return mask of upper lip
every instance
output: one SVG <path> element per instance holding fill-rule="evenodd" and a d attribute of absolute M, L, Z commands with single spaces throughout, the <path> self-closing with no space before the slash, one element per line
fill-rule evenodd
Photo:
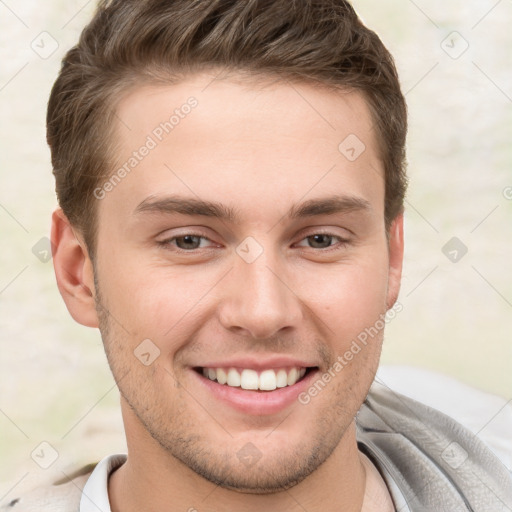
<path fill-rule="evenodd" d="M 286 356 L 277 356 L 262 358 L 263 357 L 249 356 L 251 357 L 235 358 L 227 360 L 217 361 L 209 361 L 202 364 L 196 365 L 196 367 L 207 368 L 226 368 L 235 367 L 248 369 L 261 370 L 276 368 L 296 367 L 301 368 L 316 367 L 319 365 L 307 361 Z"/>

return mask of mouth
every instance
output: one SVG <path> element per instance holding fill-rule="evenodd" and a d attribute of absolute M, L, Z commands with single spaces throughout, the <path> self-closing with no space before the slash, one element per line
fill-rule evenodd
<path fill-rule="evenodd" d="M 319 373 L 319 367 L 294 366 L 278 367 L 258 367 L 246 368 L 234 366 L 225 367 L 216 365 L 209 367 L 190 367 L 191 373 L 198 387 L 198 392 L 215 401 L 219 408 L 216 414 L 221 414 L 225 407 L 247 416 L 270 416 L 282 413 L 290 408 L 299 404 L 299 396 L 309 388 Z"/>
<path fill-rule="evenodd" d="M 268 393 L 279 389 L 293 386 L 304 379 L 312 372 L 318 369 L 317 367 L 305 367 L 293 366 L 291 367 L 270 368 L 261 370 L 257 370 L 249 368 L 229 367 L 197 367 L 193 368 L 198 374 L 221 385 L 233 388 L 237 388 L 248 391 Z"/>

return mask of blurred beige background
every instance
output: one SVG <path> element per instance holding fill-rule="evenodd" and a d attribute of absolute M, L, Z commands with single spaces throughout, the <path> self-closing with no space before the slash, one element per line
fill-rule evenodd
<path fill-rule="evenodd" d="M 401 296 L 403 311 L 388 325 L 382 363 L 405 364 L 441 372 L 477 388 L 512 400 L 512 78 L 510 49 L 512 45 L 512 5 L 511 1 L 354 0 L 354 5 L 368 26 L 376 30 L 395 57 L 410 110 L 409 155 L 410 188 L 406 205 L 406 254 Z M 49 236 L 50 214 L 56 203 L 49 151 L 45 142 L 45 110 L 49 93 L 65 51 L 76 42 L 80 31 L 93 12 L 95 1 L 0 1 L 0 103 L 2 111 L 0 133 L 0 230 L 2 246 L 0 253 L 0 331 L 1 343 L 0 380 L 0 499 L 14 487 L 20 489 L 53 472 L 58 477 L 78 464 L 98 460 L 107 454 L 125 450 L 117 391 L 105 359 L 98 331 L 79 326 L 69 316 L 56 287 L 51 260 L 44 262 L 45 237 Z M 48 442 L 59 455 L 59 462 L 45 471 L 31 459 L 47 446 L 39 443 Z"/>

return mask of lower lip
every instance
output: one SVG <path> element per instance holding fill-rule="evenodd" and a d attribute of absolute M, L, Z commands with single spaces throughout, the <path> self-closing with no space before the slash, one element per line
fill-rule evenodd
<path fill-rule="evenodd" d="M 245 414 L 258 415 L 268 415 L 275 414 L 285 409 L 298 400 L 298 396 L 308 388 L 319 370 L 311 370 L 299 381 L 293 385 L 271 391 L 259 391 L 247 390 L 237 387 L 233 387 L 213 381 L 205 377 L 194 370 L 190 370 L 198 380 L 200 384 L 213 394 L 215 398 L 227 404 L 233 408 Z"/>

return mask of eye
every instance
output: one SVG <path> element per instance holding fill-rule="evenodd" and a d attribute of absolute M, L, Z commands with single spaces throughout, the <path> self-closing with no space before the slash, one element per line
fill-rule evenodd
<path fill-rule="evenodd" d="M 169 238 L 158 242 L 159 245 L 168 250 L 175 250 L 179 252 L 192 252 L 199 249 L 211 248 L 215 245 L 209 238 L 197 233 L 187 233 L 182 235 Z M 315 233 L 302 239 L 296 246 L 314 249 L 318 249 L 324 252 L 331 250 L 336 250 L 348 245 L 349 241 L 339 236 L 328 233 Z"/>
<path fill-rule="evenodd" d="M 348 240 L 344 239 L 339 236 L 327 233 L 315 233 L 304 238 L 298 245 L 303 247 L 302 242 L 310 243 L 309 247 L 316 249 L 324 249 L 336 248 L 336 245 L 340 247 L 344 246 L 348 244 Z M 338 244 L 333 245 L 332 246 L 332 242 L 338 240 Z"/>
<path fill-rule="evenodd" d="M 174 237 L 158 242 L 163 247 L 172 249 L 176 248 L 183 251 L 192 251 L 201 248 L 208 247 L 208 245 L 203 244 L 202 241 L 206 241 L 211 242 L 209 239 L 201 235 L 190 233 Z"/>

